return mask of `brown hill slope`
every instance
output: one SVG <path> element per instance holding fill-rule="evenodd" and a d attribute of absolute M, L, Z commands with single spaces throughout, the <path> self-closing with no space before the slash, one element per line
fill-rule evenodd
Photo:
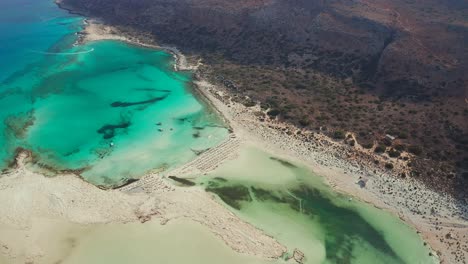
<path fill-rule="evenodd" d="M 325 126 L 330 133 L 340 130 L 355 131 L 359 143 L 370 148 L 375 139 L 380 143 L 386 133 L 399 138 L 387 150 L 408 149 L 421 157 L 410 164 L 413 174 L 434 187 L 446 191 L 463 190 L 467 187 L 468 149 L 468 2 L 461 0 L 373 0 L 130 0 L 62 0 L 73 8 L 104 19 L 109 23 L 151 32 L 159 42 L 176 45 L 186 52 L 201 55 L 209 66 L 206 70 L 215 81 L 223 80 L 235 84 L 230 88 L 242 98 L 246 95 L 253 101 L 258 102 L 275 117 L 312 129 Z"/>

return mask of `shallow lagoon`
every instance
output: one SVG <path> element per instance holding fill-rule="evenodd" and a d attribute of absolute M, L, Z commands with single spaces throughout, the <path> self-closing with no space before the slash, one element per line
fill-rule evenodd
<path fill-rule="evenodd" d="M 110 41 L 101 41 L 78 46 L 45 56 L 44 60 L 28 73 L 3 83 L 0 89 L 3 93 L 0 98 L 3 139 L 6 147 L 0 151 L 5 163 L 11 157 L 18 146 L 33 150 L 38 164 L 43 168 L 84 170 L 82 176 L 94 184 L 103 185 L 114 185 L 126 178 L 136 178 L 153 169 L 166 169 L 188 161 L 195 156 L 194 150 L 202 150 L 221 142 L 228 133 L 221 120 L 190 92 L 190 73 L 173 72 L 173 60 L 171 55 L 166 52 L 134 47 L 120 42 Z"/>
<path fill-rule="evenodd" d="M 227 136 L 227 132 L 219 118 L 189 92 L 190 75 L 172 71 L 172 57 L 167 53 L 130 46 L 117 42 L 106 41 L 73 47 L 74 33 L 79 30 L 81 18 L 72 16 L 57 8 L 50 0 L 0 1 L 1 56 L 0 89 L 0 167 L 5 168 L 19 146 L 33 150 L 39 167 L 52 167 L 56 169 L 85 169 L 82 175 L 92 183 L 108 185 L 119 183 L 123 178 L 138 177 L 148 170 L 176 166 L 194 157 L 193 150 L 200 150 L 215 145 Z M 412 229 L 390 214 L 331 191 L 319 178 L 300 166 L 274 158 L 263 152 L 248 148 L 237 160 L 227 163 L 213 173 L 202 178 L 199 183 L 218 195 L 237 215 L 254 224 L 286 245 L 291 254 L 295 247 L 304 252 L 308 263 L 432 263 L 428 249 Z M 156 261 L 186 263 L 264 263 L 257 259 L 239 255 L 232 251 L 205 228 L 195 223 L 170 223 L 165 227 L 152 223 L 138 224 L 93 226 L 75 236 L 73 251 L 63 249 L 64 242 L 70 242 L 68 234 L 60 241 L 57 254 L 70 253 L 63 263 L 101 263 L 105 260 L 126 263 L 131 259 L 140 263 L 152 263 Z"/>
<path fill-rule="evenodd" d="M 0 2 L 1 58 L 0 67 L 0 170 L 5 169 L 12 160 L 18 147 L 33 150 L 35 157 L 35 168 L 47 173 L 59 170 L 79 170 L 85 179 L 95 184 L 110 186 L 120 184 L 128 178 L 137 178 L 149 171 L 166 169 L 183 163 L 195 157 L 195 152 L 215 145 L 224 139 L 227 133 L 220 119 L 200 100 L 195 97 L 190 88 L 190 73 L 174 72 L 172 56 L 165 52 L 141 48 L 114 41 L 104 41 L 75 46 L 76 36 L 82 25 L 82 17 L 71 15 L 60 9 L 50 0 L 8 0 Z"/>
<path fill-rule="evenodd" d="M 239 158 L 224 164 L 214 172 L 196 179 L 198 185 L 215 194 L 231 210 L 240 217 L 271 235 L 287 247 L 288 252 L 282 259 L 268 261 L 235 253 L 205 227 L 188 219 L 171 221 L 165 226 L 160 225 L 157 220 L 144 223 L 96 225 L 86 227 L 72 228 L 58 236 L 56 254 L 65 263 L 99 263 L 104 260 L 116 263 L 153 263 L 157 262 L 174 263 L 282 263 L 293 254 L 294 249 L 298 249 L 305 254 L 305 263 L 313 264 L 328 263 L 370 264 L 381 263 L 396 264 L 401 263 L 422 264 L 437 263 L 437 260 L 428 255 L 430 251 L 413 229 L 391 214 L 346 196 L 334 192 L 318 177 L 305 168 L 278 158 L 254 148 L 245 148 Z M 62 248 L 71 241 L 74 246 Z"/>
<path fill-rule="evenodd" d="M 357 263 L 361 264 L 386 263 L 434 263 L 438 261 L 429 255 L 430 249 L 423 242 L 416 232 L 396 217 L 372 206 L 332 191 L 320 178 L 301 166 L 273 157 L 267 153 L 251 148 L 246 148 L 238 159 L 224 164 L 216 171 L 197 180 L 208 191 L 214 193 L 232 210 L 242 218 L 260 228 L 287 246 L 291 255 L 295 247 L 305 253 L 307 263 Z"/>

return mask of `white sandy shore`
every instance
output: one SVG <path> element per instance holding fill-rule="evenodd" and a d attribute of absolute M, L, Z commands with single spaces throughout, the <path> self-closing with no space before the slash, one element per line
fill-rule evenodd
<path fill-rule="evenodd" d="M 51 179 L 28 171 L 21 167 L 13 173 L 0 177 L 0 199 L 2 199 L 1 212 L 9 212 L 0 214 L 0 230 L 9 229 L 12 236 L 0 237 L 0 252 L 14 259 L 40 259 L 44 250 L 34 245 L 34 224 L 39 219 L 61 219 L 66 222 L 85 224 L 114 222 L 145 221 L 151 217 L 160 219 L 164 222 L 171 219 L 185 217 L 204 224 L 236 251 L 268 258 L 278 257 L 285 249 L 284 247 L 249 224 L 242 221 L 216 202 L 202 190 L 194 188 L 186 189 L 169 185 L 162 180 L 158 180 L 154 189 L 129 195 L 118 191 L 103 191 L 72 176 L 65 175 Z M 196 83 L 201 93 L 222 113 L 233 129 L 238 140 L 245 145 L 254 145 L 284 158 L 305 163 L 316 173 L 325 177 L 333 188 L 393 212 L 420 231 L 423 237 L 439 255 L 442 263 L 461 263 L 468 258 L 468 222 L 460 217 L 468 213 L 467 204 L 457 204 L 450 197 L 434 193 L 412 179 L 392 177 L 372 166 L 373 159 L 364 160 L 362 155 L 356 155 L 356 150 L 334 141 L 320 134 L 308 134 L 304 132 L 299 137 L 295 134 L 299 129 L 274 121 L 260 122 L 255 113 L 261 110 L 255 107 L 247 108 L 231 100 L 229 94 L 223 87 L 215 86 L 203 80 L 203 76 L 199 75 L 199 79 Z M 80 41 L 93 41 L 105 39 L 112 39 L 152 48 L 162 48 L 174 54 L 177 60 L 176 70 L 195 70 L 201 65 L 199 61 L 193 67 L 177 49 L 155 45 L 147 34 L 130 34 L 119 29 L 103 25 L 89 19 Z M 355 183 L 360 177 L 366 178 L 367 184 L 365 188 L 361 188 Z"/>
<path fill-rule="evenodd" d="M 193 65 L 188 63 L 185 56 L 175 47 L 157 45 L 153 38 L 152 39 L 151 34 L 141 34 L 137 36 L 111 26 L 106 25 L 95 19 L 84 19 L 85 27 L 81 33 L 77 43 L 83 43 L 102 40 L 114 40 L 121 41 L 148 48 L 159 49 L 167 51 L 174 55 L 175 62 L 174 66 L 175 70 L 196 70 L 200 62 Z"/>
<path fill-rule="evenodd" d="M 157 219 L 163 224 L 169 221 L 182 218 L 200 223 L 208 228 L 234 250 L 240 253 L 256 256 L 265 259 L 276 259 L 287 250 L 274 239 L 264 234 L 256 228 L 240 219 L 213 199 L 211 195 L 199 188 L 186 188 L 173 186 L 165 182 L 162 178 L 158 178 L 157 187 L 150 191 L 130 194 L 116 190 L 102 190 L 72 175 L 62 175 L 50 178 L 32 172 L 25 168 L 23 162 L 26 157 L 24 152 L 18 159 L 20 164 L 16 170 L 0 177 L 0 212 L 0 253 L 5 256 L 14 263 L 49 263 L 43 259 L 50 260 L 55 257 L 53 263 L 61 259 L 60 253 L 55 256 L 50 256 L 54 232 L 44 238 L 44 234 L 53 229 L 53 226 L 62 226 L 64 230 L 71 226 L 83 228 L 87 225 L 111 223 L 144 222 Z"/>

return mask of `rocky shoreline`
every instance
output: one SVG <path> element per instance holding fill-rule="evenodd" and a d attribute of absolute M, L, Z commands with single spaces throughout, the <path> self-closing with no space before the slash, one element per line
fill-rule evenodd
<path fill-rule="evenodd" d="M 268 118 L 258 106 L 247 107 L 231 99 L 237 96 L 221 85 L 210 84 L 209 68 L 196 59 L 193 63 L 175 48 L 157 45 L 148 33 L 113 27 L 103 24 L 96 20 L 89 20 L 78 41 L 82 42 L 109 39 L 123 41 L 139 46 L 166 50 L 176 57 L 175 70 L 191 70 L 195 72 L 196 79 L 195 83 L 198 90 L 228 121 L 237 137 L 245 144 L 252 144 L 290 160 L 297 160 L 306 164 L 318 174 L 324 176 L 334 189 L 368 202 L 380 208 L 391 211 L 409 224 L 417 229 L 439 257 L 442 263 L 465 263 L 468 259 L 468 206 L 466 201 L 457 201 L 448 195 L 435 193 L 414 179 L 402 176 L 405 172 L 397 160 L 391 160 L 394 168 L 390 171 L 381 165 L 388 163 L 388 157 L 374 154 L 361 148 L 347 145 L 336 141 L 320 133 L 314 133 Z M 356 183 L 365 179 L 365 187 L 361 187 Z"/>
<path fill-rule="evenodd" d="M 402 220 L 417 229 L 423 238 L 440 258 L 441 263 L 462 263 L 468 259 L 468 237 L 464 234 L 468 232 L 468 204 L 464 201 L 459 201 L 447 194 L 439 194 L 427 188 L 416 179 L 407 176 L 403 161 L 374 153 L 362 147 L 335 140 L 323 134 L 304 130 L 283 122 L 268 118 L 259 106 L 248 107 L 232 99 L 237 96 L 221 83 L 215 83 L 209 75 L 209 66 L 204 65 L 198 57 L 186 58 L 177 48 L 160 46 L 147 33 L 105 25 L 97 20 L 88 20 L 88 26 L 84 29 L 82 41 L 94 41 L 102 39 L 115 39 L 139 46 L 166 50 L 175 57 L 174 70 L 192 70 L 196 74 L 194 84 L 198 91 L 224 118 L 229 124 L 237 137 L 246 144 L 251 144 L 291 160 L 298 160 L 309 166 L 313 171 L 324 177 L 334 189 L 355 197 L 398 215 Z M 362 179 L 367 185 L 362 189 L 357 183 Z M 391 170 L 384 166 L 390 162 L 394 165 Z M 411 158 L 411 154 L 404 153 L 402 155 Z M 347 140 L 355 135 L 347 134 Z"/>
<path fill-rule="evenodd" d="M 268 121 L 262 120 L 258 113 L 262 110 L 258 107 L 248 107 L 232 101 L 227 91 L 219 86 L 212 85 L 199 76 L 198 86 L 213 103 L 228 117 L 235 132 L 242 140 L 289 160 L 298 160 L 309 166 L 311 170 L 324 177 L 334 189 L 372 204 L 379 208 L 390 211 L 398 216 L 407 223 L 417 229 L 439 257 L 442 263 L 464 263 L 468 256 L 467 252 L 468 246 L 468 224 L 467 220 L 468 208 L 467 204 L 456 200 L 452 196 L 437 193 L 429 189 L 415 179 L 407 177 L 403 178 L 396 173 L 376 165 L 374 161 L 383 157 L 361 153 L 357 150 L 321 134 L 304 131 L 293 126 L 272 120 Z M 365 188 L 358 184 L 361 180 L 365 181 Z"/>

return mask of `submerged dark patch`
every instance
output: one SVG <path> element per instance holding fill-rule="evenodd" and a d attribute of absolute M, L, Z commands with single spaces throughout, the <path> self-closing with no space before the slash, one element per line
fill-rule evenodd
<path fill-rule="evenodd" d="M 167 177 L 183 185 L 188 186 L 192 186 L 196 185 L 196 183 L 187 179 L 181 178 L 174 176 L 171 176 Z"/>
<path fill-rule="evenodd" d="M 326 257 L 334 263 L 350 263 L 353 256 L 353 241 L 359 238 L 367 242 L 381 252 L 388 255 L 393 259 L 393 263 L 404 263 L 397 255 L 385 240 L 382 234 L 372 226 L 356 212 L 347 208 L 336 206 L 330 199 L 326 197 L 318 190 L 303 185 L 291 191 L 294 195 L 302 200 L 302 207 L 298 208 L 297 202 L 290 205 L 295 210 L 311 216 L 318 215 L 320 223 L 325 229 L 328 234 L 325 239 Z"/>
<path fill-rule="evenodd" d="M 353 255 L 355 247 L 359 241 L 366 242 L 384 254 L 391 258 L 391 263 L 404 263 L 388 244 L 385 240 L 382 234 L 371 225 L 354 210 L 335 205 L 332 200 L 317 189 L 305 185 L 301 185 L 293 189 L 284 191 L 280 190 L 271 190 L 253 186 L 249 188 L 240 184 L 231 185 L 225 178 L 212 179 L 208 184 L 207 191 L 215 193 L 227 204 L 236 209 L 241 209 L 241 202 L 248 202 L 252 201 L 251 192 L 256 201 L 260 202 L 264 202 L 268 201 L 277 203 L 288 204 L 290 208 L 298 212 L 309 216 L 320 223 L 326 232 L 325 239 L 326 257 L 329 262 L 334 263 L 353 263 Z"/>
<path fill-rule="evenodd" d="M 227 182 L 227 179 L 220 177 L 214 177 L 213 180 L 220 182 Z"/>
<path fill-rule="evenodd" d="M 19 139 L 22 139 L 26 137 L 28 129 L 32 126 L 34 125 L 35 120 L 34 111 L 32 110 L 25 113 L 21 113 L 17 115 L 13 115 L 9 116 L 4 120 L 5 128 L 6 129 L 5 134 L 10 134 L 10 133 L 15 137 Z"/>
<path fill-rule="evenodd" d="M 274 157 L 270 157 L 270 159 L 276 161 L 289 168 L 297 168 L 297 166 L 290 162 L 285 160 Z"/>
<path fill-rule="evenodd" d="M 163 89 L 149 88 L 136 88 L 133 90 L 142 91 L 147 91 L 162 92 L 169 93 L 172 91 Z"/>
<path fill-rule="evenodd" d="M 199 131 L 198 131 L 192 134 L 193 139 L 194 138 L 199 138 L 201 135 Z"/>
<path fill-rule="evenodd" d="M 138 181 L 140 179 L 128 178 L 124 178 L 121 183 L 111 187 L 113 189 L 118 189 L 126 186 L 130 184 Z M 102 186 L 102 188 L 106 188 L 106 189 L 110 187 L 106 186 Z"/>
<path fill-rule="evenodd" d="M 142 101 L 132 102 L 119 102 L 121 101 L 114 102 L 110 105 L 113 107 L 128 107 L 136 105 L 148 104 L 157 102 L 165 99 L 168 95 L 164 95 L 164 96 L 157 97 L 150 99 Z"/>
<path fill-rule="evenodd" d="M 217 194 L 220 198 L 224 202 L 230 206 L 238 210 L 241 209 L 241 202 L 248 202 L 252 201 L 249 190 L 246 186 L 240 185 L 221 186 L 217 183 L 209 182 L 208 186 L 205 191 L 211 192 Z"/>
<path fill-rule="evenodd" d="M 271 201 L 281 203 L 285 203 L 287 199 L 282 198 L 274 194 L 272 191 L 260 188 L 252 187 L 251 188 L 253 194 L 257 201 Z"/>
<path fill-rule="evenodd" d="M 96 131 L 100 134 L 103 134 L 103 138 L 105 139 L 109 139 L 114 137 L 115 135 L 115 130 L 118 129 L 123 129 L 127 128 L 132 124 L 129 122 L 125 122 L 120 124 L 114 125 L 109 125 L 111 124 L 105 125 Z"/>
<path fill-rule="evenodd" d="M 184 118 L 177 118 L 176 120 L 181 123 L 185 123 L 183 122 L 188 121 L 188 118 L 186 117 L 182 117 Z"/>

